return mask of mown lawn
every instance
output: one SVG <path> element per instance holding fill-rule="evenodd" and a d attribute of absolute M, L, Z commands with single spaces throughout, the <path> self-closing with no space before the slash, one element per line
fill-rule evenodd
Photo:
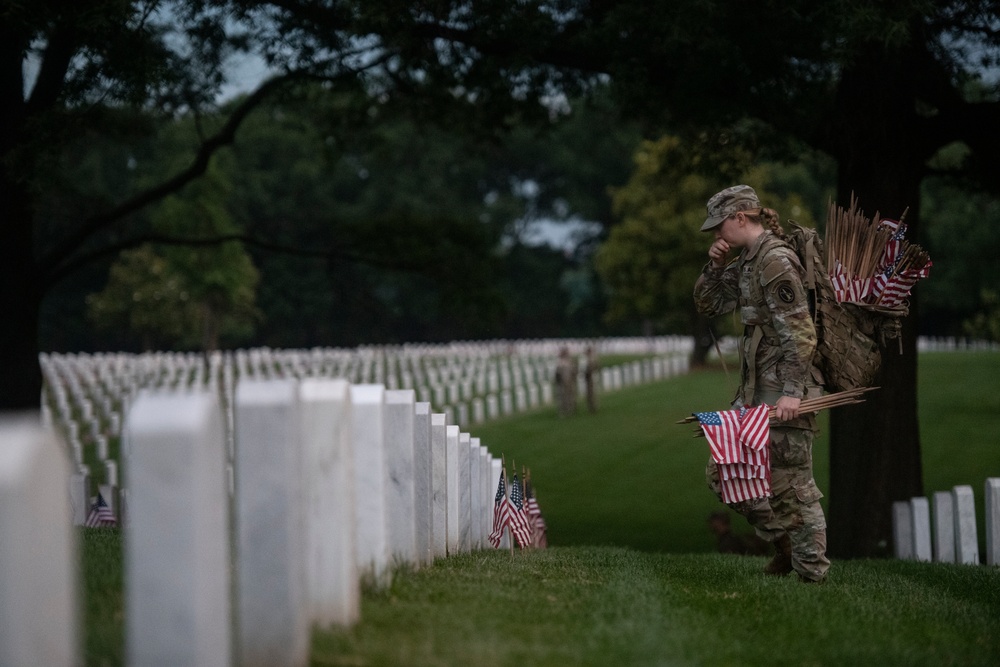
<path fill-rule="evenodd" d="M 387 590 L 365 594 L 360 624 L 348 631 L 319 632 L 314 635 L 311 665 L 432 666 L 548 666 L 743 665 L 920 666 L 1000 664 L 1000 572 L 993 568 L 892 561 L 857 561 L 837 563 L 827 583 L 807 586 L 792 578 L 775 579 L 759 573 L 765 558 L 712 554 L 655 554 L 625 548 L 577 546 L 511 554 L 505 551 L 480 552 L 441 560 L 421 571 L 399 575 Z"/>

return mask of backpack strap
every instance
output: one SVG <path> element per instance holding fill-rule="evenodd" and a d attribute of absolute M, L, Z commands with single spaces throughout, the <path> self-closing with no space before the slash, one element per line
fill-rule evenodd
<path fill-rule="evenodd" d="M 756 385 L 756 357 L 759 346 L 764 337 L 764 331 L 763 326 L 759 325 L 746 325 L 752 331 L 746 331 L 750 336 L 750 343 L 746 351 L 746 357 L 741 365 L 746 374 L 744 381 L 743 401 L 746 406 L 753 403 Z M 759 285 L 761 267 L 765 256 L 774 249 L 778 247 L 791 245 L 788 241 L 773 235 L 769 238 L 765 239 L 757 253 L 754 279 Z M 744 347 L 741 346 L 741 354 Z"/>

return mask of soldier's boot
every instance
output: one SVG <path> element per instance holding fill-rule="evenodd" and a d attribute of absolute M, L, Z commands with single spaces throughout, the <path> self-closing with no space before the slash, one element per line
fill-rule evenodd
<path fill-rule="evenodd" d="M 793 571 L 791 552 L 791 543 L 787 534 L 783 534 L 781 538 L 773 543 L 776 551 L 775 555 L 764 567 L 763 572 L 768 575 L 777 576 L 785 576 Z"/>

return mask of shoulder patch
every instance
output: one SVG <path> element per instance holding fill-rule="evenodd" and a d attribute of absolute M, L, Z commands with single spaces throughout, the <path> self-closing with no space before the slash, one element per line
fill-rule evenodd
<path fill-rule="evenodd" d="M 775 294 L 780 301 L 787 304 L 792 304 L 795 300 L 795 291 L 790 281 L 786 280 L 782 280 L 775 286 L 774 291 Z"/>
<path fill-rule="evenodd" d="M 761 281 L 762 285 L 768 285 L 779 278 L 794 270 L 794 266 L 785 252 L 772 252 L 762 259 L 761 276 Z"/>

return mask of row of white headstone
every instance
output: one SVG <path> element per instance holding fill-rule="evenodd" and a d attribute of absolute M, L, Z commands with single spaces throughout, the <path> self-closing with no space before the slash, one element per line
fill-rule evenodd
<path fill-rule="evenodd" d="M 936 337 L 920 336 L 917 341 L 918 351 L 1000 351 L 1000 344 L 996 341 L 988 341 L 975 339 L 952 337 Z"/>
<path fill-rule="evenodd" d="M 307 664 L 311 628 L 351 624 L 358 619 L 361 582 L 386 583 L 398 567 L 419 568 L 445 556 L 486 548 L 501 460 L 409 390 L 388 390 L 382 385 L 353 385 L 342 379 L 244 380 L 236 385 L 233 410 L 235 442 L 229 472 L 223 408 L 215 391 L 146 391 L 137 397 L 126 418 L 124 464 L 129 487 L 124 513 L 126 651 L 128 664 L 274 666 Z M 76 547 L 65 495 L 71 465 L 61 438 L 34 414 L 0 424 L 0 600 L 0 665 L 77 665 Z"/>
<path fill-rule="evenodd" d="M 478 441 L 410 389 L 388 389 L 384 384 L 353 384 L 347 380 L 291 373 L 234 373 L 231 364 L 166 364 L 171 355 L 138 355 L 135 359 L 107 356 L 100 359 L 50 357 L 46 360 L 79 381 L 51 388 L 58 413 L 93 419 L 104 429 L 120 413 L 122 468 L 127 485 L 118 508 L 124 520 L 126 653 L 129 664 L 212 665 L 301 665 L 308 659 L 309 632 L 314 626 L 349 625 L 358 619 L 361 582 L 386 583 L 398 567 L 421 567 L 440 557 L 487 547 L 494 495 L 502 464 Z M 44 412 L 2 421 L 0 427 L 0 625 L 0 665 L 69 665 L 78 663 L 77 547 L 72 526 L 85 513 L 88 480 L 81 475 L 78 452 Z M 661 378 L 662 358 L 621 371 L 622 385 Z M 134 391 L 115 379 L 129 365 L 159 379 Z M 106 473 L 117 478 L 117 461 L 106 460 Z M 52 501 L 66 497 L 68 478 L 73 503 Z M 263 367 L 282 356 L 266 353 Z M 118 500 L 110 484 L 108 501 Z"/>
<path fill-rule="evenodd" d="M 968 485 L 959 485 L 948 491 L 934 492 L 930 501 L 927 497 L 916 497 L 906 501 L 893 502 L 893 528 L 895 557 L 903 559 L 966 564 L 981 564 L 974 494 L 973 488 Z M 984 490 L 986 565 L 1000 565 L 1000 478 L 987 478 Z"/>
<path fill-rule="evenodd" d="M 254 349 L 208 355 L 162 353 L 132 354 L 43 354 L 40 359 L 45 381 L 42 403 L 42 421 L 64 434 L 74 460 L 74 479 L 71 485 L 75 524 L 83 524 L 90 504 L 93 481 L 112 508 L 118 512 L 119 461 L 110 453 L 122 435 L 122 417 L 142 390 L 191 390 L 199 387 L 219 393 L 224 411 L 224 424 L 231 449 L 233 392 L 237 379 L 253 379 L 344 377 L 354 383 L 384 384 L 387 389 L 414 389 L 419 402 L 428 402 L 451 423 L 465 429 L 484 421 L 552 404 L 553 394 L 551 382 L 559 349 L 568 347 L 578 354 L 591 344 L 602 354 L 646 353 L 656 356 L 601 369 L 597 382 L 598 391 L 608 392 L 686 372 L 692 340 L 684 337 L 619 338 L 584 341 L 555 340 L 396 346 L 391 348 L 288 350 Z M 93 470 L 85 461 L 97 462 L 98 470 Z"/>

